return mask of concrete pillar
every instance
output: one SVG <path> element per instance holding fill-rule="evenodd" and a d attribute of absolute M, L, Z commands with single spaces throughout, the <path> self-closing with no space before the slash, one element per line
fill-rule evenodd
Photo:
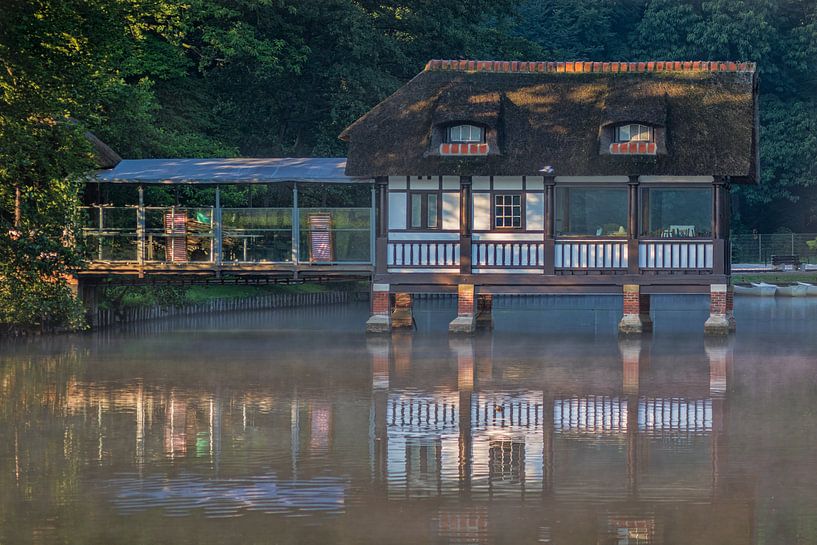
<path fill-rule="evenodd" d="M 642 294 L 640 290 L 640 286 L 635 284 L 625 284 L 623 287 L 623 316 L 619 324 L 619 332 L 626 335 L 631 334 L 638 334 L 651 332 L 653 328 L 653 324 L 650 314 L 650 296 L 646 294 Z"/>
<path fill-rule="evenodd" d="M 411 293 L 398 293 L 394 295 L 394 306 L 391 312 L 391 325 L 392 329 L 405 328 L 409 329 L 413 328 L 414 323 L 413 316 L 413 301 Z"/>
<path fill-rule="evenodd" d="M 472 334 L 476 328 L 475 295 L 475 286 L 470 284 L 462 284 L 458 286 L 457 299 L 457 317 L 449 325 L 449 333 L 457 333 Z"/>
<path fill-rule="evenodd" d="M 386 333 L 391 331 L 391 305 L 389 289 L 389 284 L 383 284 L 373 283 L 371 295 L 371 310 L 372 314 L 366 324 L 366 333 Z"/>
<path fill-rule="evenodd" d="M 727 335 L 731 332 L 735 331 L 736 325 L 733 309 L 734 294 L 732 286 L 727 284 L 712 284 L 710 287 L 710 317 L 705 321 L 704 330 L 706 335 L 723 336 Z"/>
<path fill-rule="evenodd" d="M 476 321 L 476 326 L 490 329 L 493 327 L 492 314 L 492 304 L 493 294 L 477 294 Z"/>

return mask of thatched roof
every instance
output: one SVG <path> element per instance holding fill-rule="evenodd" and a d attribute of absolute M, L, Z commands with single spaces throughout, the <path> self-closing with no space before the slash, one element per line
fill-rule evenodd
<path fill-rule="evenodd" d="M 667 62 L 655 63 L 519 63 L 472 61 L 430 61 L 425 70 L 346 129 L 340 137 L 350 143 L 346 173 L 351 176 L 422 175 L 537 175 L 546 164 L 553 167 L 555 175 L 700 175 L 731 176 L 735 182 L 754 182 L 757 174 L 757 82 L 754 63 Z M 638 122 L 665 128 L 665 145 L 656 155 L 611 155 L 599 151 L 604 127 L 621 122 Z M 486 156 L 441 156 L 434 148 L 439 146 L 440 125 L 469 120 L 495 130 L 499 149 Z"/>

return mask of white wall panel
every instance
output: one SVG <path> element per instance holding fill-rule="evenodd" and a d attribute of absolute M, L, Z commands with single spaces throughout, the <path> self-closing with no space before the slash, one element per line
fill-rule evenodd
<path fill-rule="evenodd" d="M 460 190 L 460 176 L 442 176 L 442 190 Z"/>
<path fill-rule="evenodd" d="M 473 230 L 489 230 L 491 227 L 491 197 L 490 193 L 477 193 L 472 193 L 473 201 Z"/>
<path fill-rule="evenodd" d="M 494 190 L 504 190 L 521 191 L 523 188 L 523 176 L 494 176 Z"/>
<path fill-rule="evenodd" d="M 388 217 L 389 229 L 406 229 L 407 225 L 406 217 L 407 205 L 407 194 L 403 192 L 393 192 L 389 191 L 389 208 Z"/>
<path fill-rule="evenodd" d="M 544 230 L 544 193 L 534 193 L 528 192 L 526 195 L 526 230 Z"/>
<path fill-rule="evenodd" d="M 472 176 L 472 190 L 490 190 L 490 176 Z"/>
<path fill-rule="evenodd" d="M 459 192 L 444 192 L 442 195 L 442 229 L 447 230 L 459 230 L 460 214 L 460 197 Z"/>
<path fill-rule="evenodd" d="M 409 181 L 410 189 L 415 190 L 439 190 L 440 186 L 438 176 L 430 176 L 430 180 L 428 176 L 410 176 Z"/>
<path fill-rule="evenodd" d="M 388 176 L 388 188 L 391 190 L 399 189 L 403 189 L 403 190 L 407 189 L 407 176 Z"/>

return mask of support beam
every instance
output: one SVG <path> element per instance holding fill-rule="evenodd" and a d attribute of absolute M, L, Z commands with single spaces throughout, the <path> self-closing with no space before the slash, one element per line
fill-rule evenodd
<path fill-rule="evenodd" d="M 137 218 L 136 234 L 137 238 L 137 260 L 139 267 L 139 274 L 140 278 L 144 276 L 144 272 L 143 268 L 145 259 L 146 247 L 146 221 L 144 197 L 144 187 L 140 184 L 137 189 L 138 195 Z"/>
<path fill-rule="evenodd" d="M 555 176 L 546 176 L 544 181 L 545 185 L 544 236 L 544 275 L 555 275 Z"/>
<path fill-rule="evenodd" d="M 635 284 L 625 284 L 623 287 L 623 316 L 619 324 L 619 333 L 625 335 L 647 333 L 652 331 L 653 327 L 653 323 L 650 314 L 650 295 L 641 293 L 640 285 Z"/>
<path fill-rule="evenodd" d="M 377 208 L 377 220 L 374 263 L 375 263 L 375 272 L 379 274 L 383 274 L 387 272 L 388 227 L 388 177 L 381 176 L 375 178 L 375 186 L 378 201 Z"/>
<path fill-rule="evenodd" d="M 638 195 L 639 191 L 639 180 L 638 176 L 630 176 L 628 184 L 628 274 L 639 274 L 639 266 L 638 251 L 639 249 L 638 238 L 640 226 L 638 221 L 640 216 Z"/>
<path fill-rule="evenodd" d="M 725 336 L 736 330 L 736 325 L 733 308 L 734 295 L 733 286 L 726 284 L 712 284 L 710 287 L 710 316 L 706 321 L 704 327 L 704 331 L 706 335 L 719 336 Z"/>
<path fill-rule="evenodd" d="M 394 305 L 391 311 L 391 329 L 411 329 L 414 327 L 413 308 L 413 299 L 411 293 L 396 293 L 394 296 Z"/>
<path fill-rule="evenodd" d="M 477 327 L 481 328 L 492 329 L 493 325 L 492 306 L 493 294 L 481 293 L 477 295 L 476 317 L 475 318 Z"/>
<path fill-rule="evenodd" d="M 223 242 L 222 211 L 220 197 L 220 186 L 217 185 L 215 189 L 215 206 L 213 216 L 214 255 L 214 260 L 216 267 L 216 272 L 217 276 L 220 276 L 220 270 L 223 260 Z"/>
<path fill-rule="evenodd" d="M 460 176 L 460 274 L 470 274 L 472 270 L 471 255 L 472 243 L 471 245 L 472 223 L 472 180 L 471 176 Z"/>
<path fill-rule="evenodd" d="M 366 333 L 391 333 L 391 307 L 390 286 L 386 284 L 373 283 L 371 295 L 371 316 L 366 324 Z"/>
<path fill-rule="evenodd" d="M 299 265 L 300 241 L 300 217 L 298 197 L 298 188 L 297 183 L 293 183 L 293 189 L 292 193 L 293 199 L 292 224 L 292 244 L 291 259 L 294 265 Z"/>
<path fill-rule="evenodd" d="M 449 325 L 449 333 L 464 334 L 473 334 L 476 328 L 475 295 L 475 288 L 473 284 L 460 284 L 458 287 L 457 298 L 458 296 L 457 305 L 458 315 Z"/>

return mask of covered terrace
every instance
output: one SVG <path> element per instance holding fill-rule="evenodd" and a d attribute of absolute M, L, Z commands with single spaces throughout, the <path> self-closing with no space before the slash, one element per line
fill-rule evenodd
<path fill-rule="evenodd" d="M 374 252 L 374 190 L 370 179 L 345 176 L 345 158 L 230 158 L 226 159 L 161 159 L 123 160 L 111 169 L 97 172 L 86 187 L 84 212 L 84 244 L 89 266 L 83 275 L 191 273 L 201 275 L 242 274 L 295 276 L 312 273 L 328 275 L 347 274 L 370 275 Z"/>

